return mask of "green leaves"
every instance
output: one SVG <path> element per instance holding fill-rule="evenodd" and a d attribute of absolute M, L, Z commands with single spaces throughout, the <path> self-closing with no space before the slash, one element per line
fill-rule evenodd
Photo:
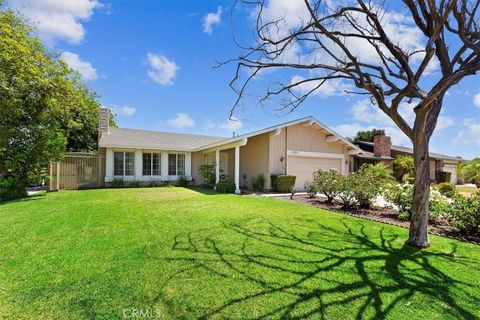
<path fill-rule="evenodd" d="M 97 149 L 97 134 L 99 105 L 96 94 L 92 93 L 81 80 L 80 76 L 59 59 L 59 56 L 48 51 L 36 36 L 26 20 L 18 16 L 11 10 L 0 10 L 0 181 L 0 199 L 24 195 L 24 189 L 30 182 L 36 182 L 45 177 L 48 164 L 61 158 L 66 149 L 74 151 L 92 151 Z"/>

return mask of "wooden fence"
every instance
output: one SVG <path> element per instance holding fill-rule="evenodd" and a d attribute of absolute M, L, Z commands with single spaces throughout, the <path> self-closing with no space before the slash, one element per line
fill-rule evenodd
<path fill-rule="evenodd" d="M 59 162 L 51 163 L 50 168 L 50 173 L 49 190 L 71 190 L 82 189 L 99 188 L 104 186 L 105 168 L 105 159 L 104 155 L 85 153 L 67 153 L 63 160 Z"/>

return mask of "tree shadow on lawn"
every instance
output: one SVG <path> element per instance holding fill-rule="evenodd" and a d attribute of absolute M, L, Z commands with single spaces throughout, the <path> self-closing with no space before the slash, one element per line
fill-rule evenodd
<path fill-rule="evenodd" d="M 341 220 L 343 226 L 336 230 L 321 224 L 314 220 L 297 220 L 296 224 L 283 227 L 263 218 L 248 221 L 239 223 L 226 223 L 214 233 L 212 229 L 198 230 L 193 233 L 176 235 L 172 249 L 176 256 L 167 259 L 174 263 L 182 262 L 184 267 L 169 278 L 169 282 L 181 281 L 183 273 L 200 277 L 207 275 L 207 286 L 212 286 L 219 293 L 213 307 L 204 306 L 200 318 L 229 318 L 233 314 L 250 319 L 279 318 L 296 319 L 311 318 L 322 318 L 334 315 L 359 319 L 366 318 L 385 319 L 393 312 L 397 315 L 408 317 L 408 313 L 402 314 L 404 310 L 415 316 L 416 311 L 425 311 L 420 303 L 409 308 L 420 296 L 427 304 L 435 302 L 439 315 L 443 312 L 454 318 L 474 319 L 478 316 L 464 306 L 474 306 L 479 298 L 470 293 L 478 289 L 478 285 L 455 279 L 431 263 L 431 258 L 448 263 L 462 264 L 473 269 L 478 261 L 456 258 L 457 246 L 452 244 L 450 253 L 442 253 L 402 246 L 398 235 L 391 233 L 385 235 L 384 229 L 367 233 L 368 228 L 361 223 Z M 166 306 L 173 306 L 172 302 L 159 297 Z M 231 286 L 230 290 L 221 287 L 225 284 Z M 459 305 L 459 295 L 463 303 Z"/>

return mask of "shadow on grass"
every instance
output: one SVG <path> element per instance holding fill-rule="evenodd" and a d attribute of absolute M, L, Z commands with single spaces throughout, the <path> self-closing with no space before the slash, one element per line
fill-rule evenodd
<path fill-rule="evenodd" d="M 314 220 L 302 220 L 286 228 L 261 218 L 240 223 L 225 223 L 217 230 L 199 230 L 194 233 L 176 235 L 172 252 L 181 256 L 169 258 L 170 262 L 185 262 L 185 268 L 171 276 L 170 281 L 181 279 L 183 273 L 207 274 L 222 286 L 224 282 L 233 285 L 235 294 L 231 296 L 221 296 L 215 302 L 220 304 L 204 310 L 200 318 L 228 318 L 233 310 L 246 310 L 255 303 L 255 312 L 242 312 L 242 318 L 253 319 L 275 318 L 292 319 L 314 318 L 319 319 L 332 314 L 329 309 L 343 308 L 350 318 L 360 318 L 385 319 L 393 312 L 397 316 L 404 316 L 401 309 L 415 302 L 420 295 L 427 303 L 433 301 L 448 306 L 448 314 L 453 318 L 473 319 L 477 317 L 465 305 L 474 306 L 478 298 L 471 294 L 475 285 L 454 279 L 440 268 L 434 266 L 430 260 L 437 259 L 447 263 L 463 264 L 472 268 L 477 262 L 455 259 L 457 247 L 453 244 L 449 253 L 439 253 L 400 245 L 396 235 L 391 233 L 385 234 L 383 228 L 374 234 L 361 223 L 352 223 L 342 219 L 343 227 L 336 229 L 320 224 Z M 459 294 L 465 300 L 461 306 L 457 303 Z M 420 303 L 412 309 L 423 308 Z M 173 303 L 162 299 L 167 306 Z"/>

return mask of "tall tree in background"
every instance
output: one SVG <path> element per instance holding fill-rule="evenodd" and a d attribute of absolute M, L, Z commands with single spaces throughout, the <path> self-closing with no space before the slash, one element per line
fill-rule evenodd
<path fill-rule="evenodd" d="M 373 142 L 376 135 L 385 135 L 385 130 L 381 129 L 371 129 L 373 130 L 360 131 L 351 139 L 353 143 L 360 142 L 360 141 Z"/>
<path fill-rule="evenodd" d="M 95 94 L 91 93 L 81 81 L 78 73 L 72 71 L 58 56 L 47 51 L 26 21 L 9 9 L 0 10 L 0 200 L 26 195 L 28 183 L 39 179 L 51 161 L 59 160 L 67 148 L 74 150 L 96 150 L 99 105 Z"/>
<path fill-rule="evenodd" d="M 275 84 L 269 85 L 260 101 L 264 102 L 276 96 L 282 96 L 283 108 L 293 110 L 310 96 L 327 87 L 344 87 L 347 92 L 369 95 L 372 102 L 392 120 L 413 143 L 415 163 L 415 181 L 412 216 L 408 244 L 420 247 L 429 247 L 427 228 L 428 222 L 429 177 L 428 162 L 429 142 L 437 123 L 446 91 L 466 77 L 473 75 L 480 69 L 480 58 L 479 1 L 455 0 L 428 1 L 424 0 L 395 2 L 354 0 L 338 1 L 304 0 L 299 10 L 295 11 L 298 1 L 288 2 L 282 13 L 272 9 L 273 2 L 246 0 L 242 2 L 255 5 L 256 25 L 254 32 L 254 44 L 243 48 L 245 53 L 237 59 L 237 70 L 231 86 L 238 94 L 237 106 L 251 88 L 260 74 L 265 78 L 276 76 L 273 72 L 267 73 L 262 71 L 282 68 L 294 72 L 303 72 L 301 76 L 277 78 Z M 402 108 L 413 108 L 414 120 L 410 123 L 402 112 Z M 398 12 L 386 10 L 393 4 L 402 6 Z M 421 41 L 412 41 L 412 34 Z"/>

